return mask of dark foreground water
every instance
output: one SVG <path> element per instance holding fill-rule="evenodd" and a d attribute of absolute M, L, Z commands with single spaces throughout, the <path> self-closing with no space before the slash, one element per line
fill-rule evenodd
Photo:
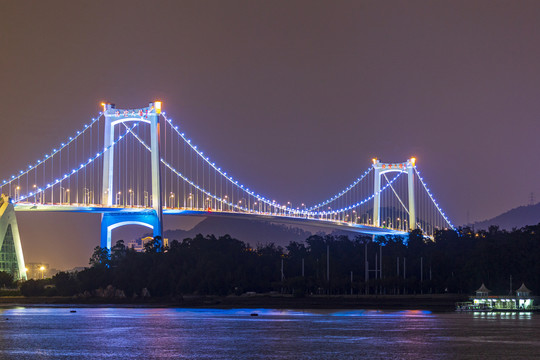
<path fill-rule="evenodd" d="M 201 359 L 467 359 L 540 358 L 540 314 L 511 314 L 433 313 L 421 311 L 286 311 L 260 309 L 218 310 L 123 308 L 0 308 L 0 359 L 173 359 L 178 358 Z M 258 312 L 257 318 L 249 315 Z"/>

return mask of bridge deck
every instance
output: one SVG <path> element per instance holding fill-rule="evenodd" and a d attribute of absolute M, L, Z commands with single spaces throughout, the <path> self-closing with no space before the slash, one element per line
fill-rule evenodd
<path fill-rule="evenodd" d="M 313 226 L 370 235 L 406 235 L 408 232 L 392 229 L 351 223 L 342 221 L 310 218 L 285 215 L 270 213 L 244 212 L 239 212 L 212 210 L 177 209 L 163 208 L 163 215 L 197 216 L 210 217 L 247 218 L 260 221 L 270 221 L 294 225 Z M 15 211 L 20 212 L 63 212 L 86 213 L 138 213 L 153 212 L 154 210 L 150 208 L 140 207 L 108 207 L 94 204 L 90 205 L 62 205 L 58 204 L 52 205 L 24 203 L 17 203 L 15 206 Z"/>

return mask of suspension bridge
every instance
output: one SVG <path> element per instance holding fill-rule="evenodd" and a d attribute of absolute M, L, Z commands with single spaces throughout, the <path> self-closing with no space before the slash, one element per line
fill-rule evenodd
<path fill-rule="evenodd" d="M 118 109 L 112 103 L 102 103 L 103 110 L 94 118 L 43 156 L 0 182 L 0 193 L 4 195 L 0 203 L 0 255 L 0 270 L 10 270 L 20 278 L 24 278 L 24 263 L 16 221 L 15 212 L 85 212 L 102 214 L 101 229 L 101 246 L 111 248 L 111 232 L 120 226 L 141 225 L 152 229 L 154 236 L 162 236 L 163 215 L 242 217 L 286 223 L 310 225 L 350 231 L 370 235 L 402 235 L 413 229 L 421 229 L 427 236 L 433 236 L 437 230 L 455 228 L 434 198 L 418 169 L 414 157 L 400 163 L 384 163 L 375 158 L 364 172 L 348 186 L 328 197 L 323 194 L 314 194 L 312 199 L 326 199 L 313 203 L 305 202 L 295 206 L 290 202 L 279 202 L 256 192 L 220 167 L 184 134 L 179 127 L 162 109 L 162 102 L 156 101 L 143 108 L 133 109 Z"/>

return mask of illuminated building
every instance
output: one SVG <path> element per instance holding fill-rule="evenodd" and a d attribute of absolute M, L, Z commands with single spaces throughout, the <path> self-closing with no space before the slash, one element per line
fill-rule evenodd
<path fill-rule="evenodd" d="M 136 251 L 140 252 L 144 251 L 144 248 L 145 244 L 154 240 L 154 238 L 150 236 L 140 239 L 133 240 L 127 243 L 127 247 Z M 167 238 L 163 239 L 163 247 L 168 247 L 169 243 Z"/>
<path fill-rule="evenodd" d="M 523 283 L 520 288 L 516 290 L 516 295 L 500 296 L 489 296 L 490 290 L 487 289 L 484 284 L 476 291 L 476 296 L 472 297 L 471 296 L 472 304 L 480 309 L 495 311 L 524 311 L 537 309 L 534 305 L 535 297 L 531 296 L 531 292 Z"/>
<path fill-rule="evenodd" d="M 24 259 L 14 208 L 8 197 L 4 195 L 1 195 L 0 200 L 0 270 L 12 274 L 15 280 L 26 279 L 26 275 Z"/>

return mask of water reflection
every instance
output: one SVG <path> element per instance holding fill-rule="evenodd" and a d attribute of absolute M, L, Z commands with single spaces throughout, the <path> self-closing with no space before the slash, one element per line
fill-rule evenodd
<path fill-rule="evenodd" d="M 473 312 L 473 317 L 477 319 L 480 318 L 490 318 L 511 319 L 531 319 L 534 313 L 530 312 L 499 312 L 487 311 L 485 312 Z"/>
<path fill-rule="evenodd" d="M 133 308 L 76 308 L 73 314 L 69 308 L 12 308 L 0 310 L 0 358 L 48 359 L 147 358 L 233 359 L 238 358 L 265 359 L 314 358 L 318 359 L 395 358 L 403 359 L 474 358 L 528 357 L 540 351 L 540 345 L 532 340 L 540 334 L 540 319 L 538 314 L 524 313 L 433 313 L 426 311 L 326 310 L 220 309 L 155 309 Z"/>

